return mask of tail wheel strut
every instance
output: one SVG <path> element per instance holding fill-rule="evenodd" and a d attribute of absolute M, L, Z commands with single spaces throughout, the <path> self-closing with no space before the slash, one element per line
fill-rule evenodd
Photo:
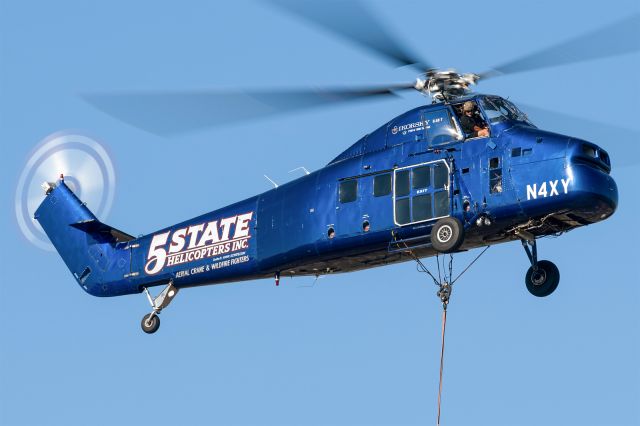
<path fill-rule="evenodd" d="M 159 315 L 162 310 L 168 306 L 180 290 L 173 285 L 173 281 L 169 281 L 165 288 L 154 298 L 150 293 L 147 287 L 144 287 L 144 291 L 152 308 L 152 312 L 144 316 L 141 322 L 141 327 L 144 332 L 148 334 L 153 334 L 159 329 L 160 321 Z"/>

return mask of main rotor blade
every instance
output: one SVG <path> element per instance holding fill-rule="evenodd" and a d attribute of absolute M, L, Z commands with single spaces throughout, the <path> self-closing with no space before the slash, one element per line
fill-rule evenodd
<path fill-rule="evenodd" d="M 280 113 L 306 109 L 333 104 L 345 103 L 364 99 L 383 98 L 397 96 L 394 92 L 414 88 L 411 83 L 394 85 L 354 89 L 346 88 L 321 89 L 317 90 L 307 89 L 298 89 L 248 92 L 232 91 L 204 91 L 156 93 L 150 92 L 111 94 L 91 94 L 82 96 L 86 101 L 106 113 L 138 128 L 163 136 L 196 130 L 212 126 L 265 117 Z"/>
<path fill-rule="evenodd" d="M 534 124 L 543 129 L 549 130 L 576 137 L 595 143 L 608 151 L 610 155 L 613 169 L 617 166 L 626 166 L 635 165 L 640 162 L 640 131 L 611 125 L 566 114 L 518 103 L 522 110 L 528 114 Z"/>
<path fill-rule="evenodd" d="M 392 35 L 367 7 L 357 0 L 344 1 L 330 0 L 317 1 L 301 0 L 270 0 L 271 3 L 284 10 L 322 28 L 338 35 L 375 53 L 396 65 L 403 66 L 410 65 L 422 72 L 434 67 L 420 60 Z"/>
<path fill-rule="evenodd" d="M 479 75 L 484 79 L 504 74 L 509 74 L 597 59 L 631 53 L 640 50 L 640 37 L 637 30 L 640 26 L 640 14 L 635 14 L 627 18 L 620 20 L 596 30 L 505 63 Z"/>

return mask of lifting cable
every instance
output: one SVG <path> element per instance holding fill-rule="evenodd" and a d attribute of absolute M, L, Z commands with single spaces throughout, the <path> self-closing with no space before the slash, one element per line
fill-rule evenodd
<path fill-rule="evenodd" d="M 444 356 L 445 344 L 445 335 L 446 327 L 447 311 L 448 299 L 450 295 L 451 286 L 448 286 L 448 291 L 445 297 L 442 290 L 438 293 L 442 301 L 443 305 L 442 320 L 441 343 L 440 365 L 439 374 L 439 384 L 437 402 L 437 426 L 440 426 L 441 408 L 441 399 L 443 379 Z"/>
<path fill-rule="evenodd" d="M 451 295 L 453 285 L 463 274 L 467 272 L 474 263 L 488 250 L 489 246 L 486 246 L 462 272 L 457 277 L 453 278 L 453 254 L 449 254 L 448 270 L 445 270 L 445 255 L 442 256 L 442 272 L 440 264 L 440 255 L 436 253 L 436 261 L 438 269 L 438 279 L 434 276 L 414 252 L 407 246 L 406 242 L 403 242 L 408 254 L 416 261 L 418 271 L 426 273 L 431 277 L 438 289 L 437 295 L 442 303 L 443 310 L 442 315 L 441 346 L 440 361 L 438 394 L 437 401 L 437 426 L 440 426 L 441 408 L 441 400 L 443 381 L 445 338 L 447 314 L 447 309 Z"/>

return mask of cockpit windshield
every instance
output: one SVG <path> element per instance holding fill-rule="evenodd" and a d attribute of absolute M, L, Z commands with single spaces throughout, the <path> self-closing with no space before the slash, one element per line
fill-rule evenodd
<path fill-rule="evenodd" d="M 481 98 L 482 107 L 490 123 L 493 124 L 506 120 L 512 120 L 524 122 L 528 124 L 533 125 L 528 118 L 527 115 L 520 110 L 512 103 L 500 97 L 487 97 L 489 96 Z"/>

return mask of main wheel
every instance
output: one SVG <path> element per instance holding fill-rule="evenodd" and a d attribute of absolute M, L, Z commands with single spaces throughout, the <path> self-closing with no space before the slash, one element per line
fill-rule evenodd
<path fill-rule="evenodd" d="M 462 224 L 458 219 L 451 217 L 447 217 L 438 220 L 431 230 L 431 243 L 434 249 L 443 253 L 450 253 L 456 251 L 461 245 L 464 239 L 464 230 Z"/>
<path fill-rule="evenodd" d="M 528 291 L 535 296 L 540 297 L 545 297 L 553 293 L 559 284 L 560 276 L 559 270 L 555 264 L 546 260 L 537 261 L 537 269 L 534 270 L 533 266 L 528 269 L 525 279 L 526 286 Z"/>
<path fill-rule="evenodd" d="M 160 319 L 158 315 L 154 313 L 151 313 L 144 316 L 141 323 L 142 330 L 146 333 L 150 334 L 155 333 L 159 329 L 160 323 Z"/>

